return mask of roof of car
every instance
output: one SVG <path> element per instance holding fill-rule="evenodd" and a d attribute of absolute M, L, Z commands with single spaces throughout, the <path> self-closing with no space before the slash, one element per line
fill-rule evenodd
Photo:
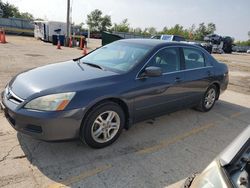
<path fill-rule="evenodd" d="M 154 46 L 160 44 L 165 43 L 167 43 L 162 40 L 154 39 L 124 39 L 119 41 L 133 43 L 138 44 L 142 44 Z"/>
<path fill-rule="evenodd" d="M 171 45 L 177 45 L 194 46 L 187 43 L 183 43 L 170 41 L 161 40 L 157 39 L 123 39 L 118 41 L 123 42 L 125 42 L 144 45 L 155 47 L 159 45 L 160 46 L 165 44 L 166 46 L 166 44 Z"/>

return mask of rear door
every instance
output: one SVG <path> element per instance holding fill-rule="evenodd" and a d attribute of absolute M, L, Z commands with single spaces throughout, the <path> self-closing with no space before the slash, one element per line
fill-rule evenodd
<path fill-rule="evenodd" d="M 186 93 L 189 100 L 187 100 L 187 105 L 195 104 L 200 101 L 201 98 L 205 92 L 211 81 L 213 74 L 213 68 L 210 63 L 206 60 L 205 54 L 200 50 L 198 48 L 192 47 L 182 47 L 183 52 L 184 66 L 184 74 L 183 74 L 185 82 L 185 87 L 187 91 Z"/>

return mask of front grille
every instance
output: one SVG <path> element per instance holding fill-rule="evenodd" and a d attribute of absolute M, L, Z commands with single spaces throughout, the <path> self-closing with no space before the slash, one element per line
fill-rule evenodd
<path fill-rule="evenodd" d="M 24 100 L 19 97 L 8 88 L 7 88 L 5 93 L 5 97 L 8 98 L 6 99 L 18 105 L 22 103 Z"/>

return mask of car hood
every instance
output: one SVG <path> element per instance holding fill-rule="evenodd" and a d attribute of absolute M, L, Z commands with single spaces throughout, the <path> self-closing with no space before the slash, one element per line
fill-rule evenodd
<path fill-rule="evenodd" d="M 103 70 L 80 63 L 73 61 L 68 61 L 66 62 L 53 64 L 40 67 L 20 73 L 15 77 L 12 80 L 9 84 L 10 89 L 19 97 L 23 99 L 27 99 L 30 96 L 36 93 L 40 93 L 40 92 L 53 89 L 62 87 L 67 85 L 71 85 L 75 83 L 84 82 L 95 79 L 108 77 L 109 76 L 117 75 L 117 73 L 109 71 Z"/>
<path fill-rule="evenodd" d="M 242 153 L 244 153 L 244 151 L 243 147 L 245 147 L 248 141 L 249 144 L 250 136 L 250 125 L 248 125 L 240 135 L 235 138 L 233 142 L 224 149 L 221 153 L 218 158 L 220 162 L 221 166 L 225 166 L 231 163 L 236 156 L 239 155 L 240 151 Z"/>

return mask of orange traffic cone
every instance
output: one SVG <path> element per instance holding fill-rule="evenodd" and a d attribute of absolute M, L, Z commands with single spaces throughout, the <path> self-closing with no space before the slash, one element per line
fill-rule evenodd
<path fill-rule="evenodd" d="M 7 43 L 5 35 L 5 30 L 3 30 L 2 33 L 1 39 L 1 43 Z"/>
<path fill-rule="evenodd" d="M 70 37 L 69 42 L 69 47 L 72 48 L 72 37 Z"/>
<path fill-rule="evenodd" d="M 84 45 L 82 54 L 85 55 L 87 55 L 87 50 L 86 45 Z"/>
<path fill-rule="evenodd" d="M 61 46 L 59 38 L 57 44 L 57 49 L 61 49 Z"/>
<path fill-rule="evenodd" d="M 0 29 L 0 42 L 3 43 L 8 43 L 6 41 L 5 32 L 3 28 L 1 31 Z"/>
<path fill-rule="evenodd" d="M 79 46 L 81 50 L 84 48 L 83 39 L 83 37 L 81 37 L 80 40 L 80 46 Z"/>

